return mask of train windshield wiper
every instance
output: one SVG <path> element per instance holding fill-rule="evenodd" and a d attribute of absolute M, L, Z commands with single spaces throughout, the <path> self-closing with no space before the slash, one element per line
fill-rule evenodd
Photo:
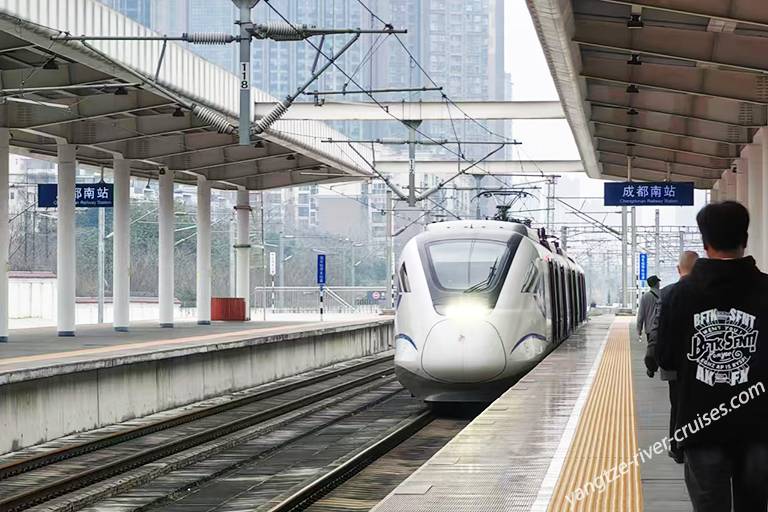
<path fill-rule="evenodd" d="M 475 284 L 464 290 L 463 293 L 472 293 L 487 290 L 490 286 L 494 276 L 497 269 L 498 262 L 499 258 L 497 257 L 490 269 L 489 273 L 486 278 L 482 281 Z"/>

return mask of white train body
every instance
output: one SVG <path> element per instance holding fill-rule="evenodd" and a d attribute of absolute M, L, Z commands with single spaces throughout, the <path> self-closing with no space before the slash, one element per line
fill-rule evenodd
<path fill-rule="evenodd" d="M 396 268 L 398 290 L 395 323 L 395 368 L 399 381 L 417 397 L 428 402 L 484 402 L 493 400 L 534 366 L 571 333 L 586 317 L 584 278 L 581 268 L 559 250 L 551 250 L 546 242 L 541 242 L 536 231 L 517 223 L 490 220 L 445 222 L 433 224 L 406 244 Z"/>

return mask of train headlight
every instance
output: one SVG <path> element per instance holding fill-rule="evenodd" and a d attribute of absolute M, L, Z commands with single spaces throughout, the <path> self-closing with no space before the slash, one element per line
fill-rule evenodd
<path fill-rule="evenodd" d="M 471 320 L 484 317 L 490 312 L 490 308 L 485 304 L 475 301 L 461 301 L 449 304 L 445 307 L 445 315 L 453 319 L 462 321 Z"/>

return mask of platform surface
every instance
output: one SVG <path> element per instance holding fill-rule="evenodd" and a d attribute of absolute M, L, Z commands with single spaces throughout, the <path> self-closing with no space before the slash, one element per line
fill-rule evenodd
<path fill-rule="evenodd" d="M 675 512 L 692 510 L 683 481 L 683 466 L 675 463 L 666 453 L 656 454 L 646 460 L 635 456 L 667 435 L 669 410 L 667 383 L 646 376 L 643 360 L 646 345 L 629 338 L 634 318 L 606 316 L 593 317 L 524 378 L 488 408 L 432 458 L 406 480 L 375 508 L 376 512 L 486 511 L 557 512 L 568 510 L 587 512 Z M 636 458 L 627 473 L 581 500 L 575 500 L 573 492 L 602 473 Z"/>
<path fill-rule="evenodd" d="M 106 364 L 119 364 L 127 359 L 136 360 L 142 357 L 160 358 L 181 355 L 185 351 L 205 351 L 234 346 L 239 342 L 267 341 L 355 328 L 370 324 L 391 321 L 391 317 L 361 317 L 346 321 L 284 321 L 214 322 L 210 325 L 198 325 L 194 322 L 179 322 L 172 328 L 162 328 L 153 323 L 137 323 L 131 327 L 129 332 L 115 332 L 110 325 L 98 325 L 78 326 L 76 337 L 57 337 L 55 328 L 47 327 L 11 330 L 9 343 L 0 343 L 0 384 L 16 380 L 44 376 L 40 372 L 76 371 L 83 366 L 99 362 Z M 24 376 L 22 372 L 32 374 Z"/>
<path fill-rule="evenodd" d="M 658 373 L 653 380 L 647 377 L 643 360 L 645 353 L 646 344 L 633 341 L 631 345 L 635 394 L 635 400 L 637 407 L 637 423 L 640 448 L 647 448 L 667 435 L 669 414 L 668 384 L 660 380 Z M 641 478 L 644 500 L 644 511 L 649 512 L 690 512 L 692 508 L 684 482 L 684 466 L 676 463 L 665 454 L 654 457 L 641 466 Z"/>
<path fill-rule="evenodd" d="M 496 511 L 514 512 L 532 510 L 543 503 L 545 511 L 548 499 L 539 499 L 540 489 L 554 486 L 558 473 L 549 470 L 552 460 L 564 456 L 561 439 L 573 430 L 572 410 L 584 401 L 584 392 L 594 373 L 594 364 L 603 349 L 613 316 L 596 316 L 564 342 L 533 370 L 495 402 L 458 435 L 373 509 L 377 512 Z"/>

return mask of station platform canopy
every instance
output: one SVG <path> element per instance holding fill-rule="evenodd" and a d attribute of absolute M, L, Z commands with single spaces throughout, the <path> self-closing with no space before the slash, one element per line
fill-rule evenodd
<path fill-rule="evenodd" d="M 175 171 L 176 182 L 195 184 L 198 175 L 206 176 L 216 188 L 254 190 L 371 176 L 366 163 L 346 145 L 320 144 L 320 139 L 344 137 L 322 122 L 280 120 L 251 145 L 238 145 L 237 134 L 220 133 L 205 120 L 189 111 L 189 105 L 200 105 L 220 114 L 236 127 L 239 107 L 238 77 L 171 42 L 164 51 L 162 41 L 94 41 L 89 43 L 55 41 L 50 38 L 61 33 L 120 36 L 157 36 L 147 28 L 93 0 L 38 0 L 31 2 L 0 0 L 0 84 L 1 88 L 0 125 L 11 129 L 11 147 L 37 157 L 56 156 L 58 143 L 76 144 L 78 162 L 111 168 L 113 158 L 131 159 L 131 173 L 152 178 L 162 166 Z M 262 91 L 252 90 L 253 103 L 278 102 Z M 365 156 L 369 150 L 362 146 L 358 150 Z"/>
<path fill-rule="evenodd" d="M 752 142 L 758 129 L 765 126 L 768 101 L 768 11 L 764 0 L 527 0 L 534 22 L 586 169 L 591 177 L 627 178 L 627 157 L 632 156 L 632 178 L 644 180 L 677 179 L 695 182 L 697 187 L 710 188 L 739 156 L 743 146 Z"/>

